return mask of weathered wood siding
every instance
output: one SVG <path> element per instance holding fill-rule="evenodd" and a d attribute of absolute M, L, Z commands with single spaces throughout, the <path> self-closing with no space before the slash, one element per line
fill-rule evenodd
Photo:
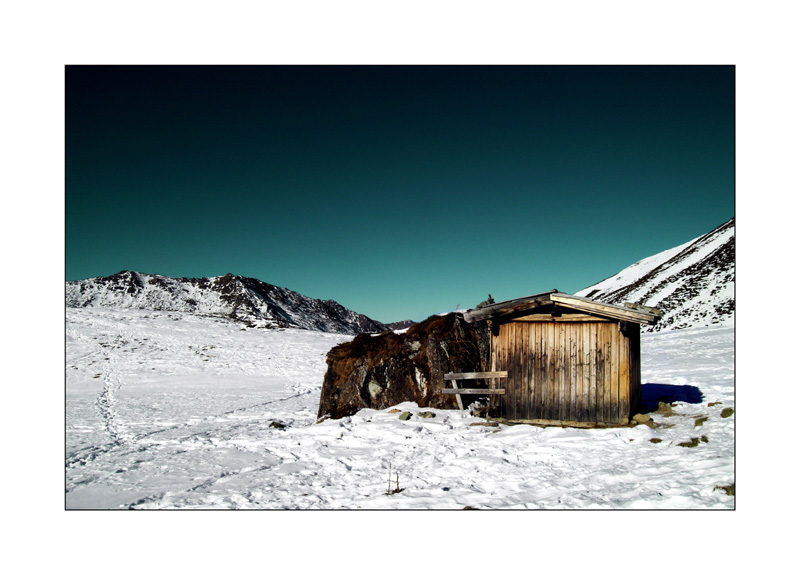
<path fill-rule="evenodd" d="M 601 321 L 554 321 L 544 322 L 525 320 L 502 323 L 492 341 L 492 369 L 507 371 L 509 376 L 501 382 L 507 393 L 498 400 L 501 417 L 513 420 L 576 422 L 607 424 L 628 423 L 632 407 L 640 402 L 639 329 L 638 324 L 628 324 L 623 334 L 617 322 Z"/>
<path fill-rule="evenodd" d="M 627 333 L 630 343 L 630 378 L 631 382 L 630 386 L 631 392 L 631 414 L 638 413 L 641 408 L 642 400 L 642 391 L 640 353 L 641 353 L 640 332 L 640 324 L 629 324 Z"/>

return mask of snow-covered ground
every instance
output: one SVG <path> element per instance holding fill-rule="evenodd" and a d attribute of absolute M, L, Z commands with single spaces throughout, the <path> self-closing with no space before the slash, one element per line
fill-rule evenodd
<path fill-rule="evenodd" d="M 688 390 L 687 399 L 674 407 L 672 416 L 652 415 L 660 426 L 593 430 L 532 427 L 528 425 L 490 427 L 467 412 L 420 408 L 409 402 L 384 411 L 364 410 L 349 418 L 315 422 L 327 351 L 350 336 L 293 329 L 249 329 L 226 319 L 132 309 L 66 309 L 66 508 L 71 509 L 107 508 L 428 509 L 641 509 L 733 509 L 735 500 L 718 487 L 734 484 L 734 416 L 722 418 L 722 410 L 734 407 L 733 328 L 707 327 L 642 335 L 642 374 L 647 396 Z"/>

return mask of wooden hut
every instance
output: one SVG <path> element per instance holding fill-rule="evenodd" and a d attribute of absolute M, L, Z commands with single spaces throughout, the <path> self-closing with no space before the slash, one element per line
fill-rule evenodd
<path fill-rule="evenodd" d="M 653 325 L 662 314 L 656 309 L 633 304 L 622 306 L 602 303 L 554 291 L 490 305 L 464 312 L 466 322 L 487 321 L 491 331 L 491 358 L 492 372 L 480 374 L 447 374 L 447 378 L 455 382 L 461 379 L 491 378 L 495 414 L 501 419 L 538 424 L 583 427 L 600 427 L 626 425 L 638 410 L 641 400 L 640 351 L 640 325 Z M 448 389 L 445 393 L 479 393 L 466 391 Z"/>

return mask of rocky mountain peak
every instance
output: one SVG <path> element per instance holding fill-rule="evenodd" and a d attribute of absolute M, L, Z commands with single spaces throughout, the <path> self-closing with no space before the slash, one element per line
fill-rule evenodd
<path fill-rule="evenodd" d="M 268 284 L 259 280 L 229 273 L 219 277 L 191 278 L 174 278 L 125 270 L 109 276 L 66 282 L 66 306 L 71 307 L 100 306 L 175 311 L 228 317 L 256 327 L 292 327 L 353 335 L 366 332 L 380 332 L 386 329 L 385 325 L 346 308 L 332 300 L 316 300 L 288 289 Z"/>

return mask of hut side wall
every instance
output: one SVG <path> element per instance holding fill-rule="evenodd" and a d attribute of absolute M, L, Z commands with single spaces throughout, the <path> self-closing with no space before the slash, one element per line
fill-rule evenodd
<path fill-rule="evenodd" d="M 549 322 L 514 321 L 500 325 L 492 341 L 493 370 L 508 370 L 508 377 L 503 382 L 507 394 L 497 397 L 501 417 L 514 420 L 577 422 L 592 424 L 623 424 L 628 422 L 631 414 L 631 404 L 637 402 L 640 391 L 638 357 L 638 325 L 630 325 L 626 334 L 621 332 L 617 322 Z"/>

